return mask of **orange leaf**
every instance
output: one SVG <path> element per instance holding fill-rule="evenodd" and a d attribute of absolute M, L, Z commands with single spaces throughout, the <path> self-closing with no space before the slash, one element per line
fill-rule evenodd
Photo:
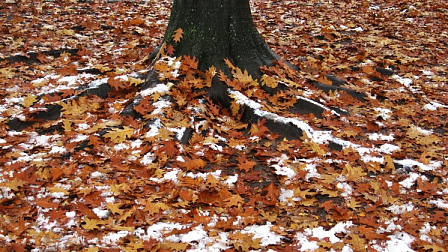
<path fill-rule="evenodd" d="M 194 55 L 192 59 L 190 56 L 184 56 L 182 62 L 184 64 L 182 65 L 187 67 L 188 68 L 183 70 L 194 69 L 198 69 L 198 61 L 197 61 L 195 56 Z"/>
<path fill-rule="evenodd" d="M 245 171 L 245 172 L 249 172 L 257 163 L 255 161 L 251 160 L 250 161 L 248 160 L 244 160 L 244 161 L 239 163 L 238 166 L 239 169 Z"/>
<path fill-rule="evenodd" d="M 188 170 L 197 170 L 203 168 L 206 164 L 206 162 L 204 160 L 200 159 L 190 159 L 184 156 L 185 162 L 182 163 L 183 167 L 184 167 Z"/>
<path fill-rule="evenodd" d="M 181 39 L 183 36 L 183 32 L 182 28 L 178 28 L 174 33 L 175 34 L 171 37 L 173 37 L 173 41 L 176 43 L 178 43 Z"/>

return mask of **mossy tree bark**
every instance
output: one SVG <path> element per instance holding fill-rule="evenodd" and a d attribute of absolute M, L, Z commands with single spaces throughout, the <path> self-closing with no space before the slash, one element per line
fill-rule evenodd
<path fill-rule="evenodd" d="M 175 49 L 175 55 L 180 56 L 184 55 L 195 56 L 199 61 L 199 70 L 205 70 L 212 65 L 227 73 L 227 68 L 223 60 L 227 58 L 236 66 L 243 70 L 247 70 L 252 76 L 260 76 L 260 66 L 269 65 L 275 60 L 279 58 L 267 45 L 256 28 L 254 24 L 249 3 L 249 0 L 174 0 L 171 12 L 170 20 L 164 38 L 164 42 L 173 45 Z M 173 42 L 173 35 L 180 27 L 183 31 L 183 39 L 178 43 Z"/>

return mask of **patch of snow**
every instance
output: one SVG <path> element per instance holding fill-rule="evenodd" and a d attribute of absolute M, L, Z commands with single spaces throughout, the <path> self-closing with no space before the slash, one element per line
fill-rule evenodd
<path fill-rule="evenodd" d="M 200 226 L 197 226 L 191 231 L 185 234 L 181 234 L 180 236 L 180 240 L 184 243 L 192 243 L 193 241 L 200 242 L 200 241 L 208 238 L 208 235 L 206 231 L 204 230 L 202 225 L 198 225 Z"/>
<path fill-rule="evenodd" d="M 313 237 L 320 239 L 328 238 L 331 243 L 336 243 L 342 241 L 335 235 L 338 233 L 347 233 L 346 227 L 347 228 L 353 226 L 353 223 L 350 221 L 346 222 L 342 222 L 338 223 L 333 227 L 330 230 L 326 231 L 323 227 L 319 227 L 311 229 L 310 232 Z"/>
<path fill-rule="evenodd" d="M 171 106 L 171 102 L 166 99 L 163 99 L 163 98 L 159 100 L 153 103 L 153 104 L 155 108 L 151 114 L 153 115 L 158 114 L 162 114 L 162 111 L 163 109 Z"/>
<path fill-rule="evenodd" d="M 125 143 L 118 143 L 120 144 L 115 144 L 113 148 L 114 148 L 115 152 L 116 151 L 126 150 L 129 149 L 129 146 Z"/>
<path fill-rule="evenodd" d="M 389 141 L 393 141 L 394 139 L 394 134 L 392 133 L 388 135 L 381 134 L 375 133 L 371 133 L 367 134 L 369 138 L 369 140 L 378 141 L 376 140 Z"/>
<path fill-rule="evenodd" d="M 272 166 L 275 170 L 275 172 L 277 175 L 284 176 L 288 177 L 288 179 L 291 179 L 296 176 L 296 173 L 290 168 L 285 166 L 277 165 L 272 165 Z"/>
<path fill-rule="evenodd" d="M 101 207 L 97 207 L 92 209 L 95 214 L 101 219 L 104 219 L 109 217 L 111 212 L 110 211 L 106 209 L 102 209 Z"/>
<path fill-rule="evenodd" d="M 298 232 L 295 236 L 295 237 L 298 241 L 298 249 L 301 251 L 313 251 L 319 249 L 319 246 L 316 241 L 309 241 L 308 238 L 309 235 L 306 234 L 309 233 L 305 231 L 304 233 Z"/>
<path fill-rule="evenodd" d="M 70 218 L 74 218 L 76 216 L 76 212 L 74 211 L 70 211 L 65 213 L 66 217 Z"/>
<path fill-rule="evenodd" d="M 433 242 L 431 238 L 427 235 L 431 230 L 435 230 L 436 228 L 436 226 L 432 226 L 428 223 L 425 223 L 424 226 L 421 227 L 419 231 L 420 235 L 420 239 L 423 241 L 429 242 L 431 243 Z"/>
<path fill-rule="evenodd" d="M 411 173 L 408 178 L 398 183 L 402 186 L 408 189 L 412 187 L 415 183 L 418 178 L 420 177 L 420 175 L 416 173 Z"/>
<path fill-rule="evenodd" d="M 149 152 L 147 153 L 146 153 L 140 161 L 140 163 L 144 165 L 148 165 L 152 163 L 155 159 L 155 157 L 153 153 Z"/>
<path fill-rule="evenodd" d="M 391 154 L 395 151 L 401 150 L 400 149 L 400 147 L 392 144 L 384 144 L 379 147 L 379 150 L 383 153 L 387 154 Z"/>
<path fill-rule="evenodd" d="M 305 169 L 305 170 L 309 172 L 306 174 L 305 179 L 306 181 L 310 181 L 308 180 L 313 177 L 320 178 L 320 175 L 317 170 L 316 164 L 312 163 L 307 163 Z"/>
<path fill-rule="evenodd" d="M 382 108 L 378 108 L 378 107 L 374 109 L 378 114 L 374 116 L 377 117 L 381 117 L 385 120 L 386 120 L 392 116 L 389 115 L 393 113 L 392 112 L 390 109 Z"/>
<path fill-rule="evenodd" d="M 128 231 L 123 230 L 115 233 L 111 232 L 110 232 L 106 235 L 102 237 L 102 243 L 108 244 L 109 245 L 116 245 L 119 240 L 124 237 L 125 237 L 131 233 Z"/>
<path fill-rule="evenodd" d="M 294 191 L 289 189 L 287 190 L 283 188 L 281 188 L 281 192 L 279 196 L 279 200 L 282 202 L 286 202 L 287 200 L 287 199 L 295 197 L 294 196 Z"/>
<path fill-rule="evenodd" d="M 353 189 L 348 183 L 344 182 L 340 182 L 337 184 L 337 188 L 342 189 L 345 191 L 341 194 L 343 197 L 348 197 L 352 195 L 353 191 Z"/>
<path fill-rule="evenodd" d="M 53 146 L 49 153 L 52 154 L 60 153 L 64 153 L 66 152 L 66 148 L 62 146 L 63 147 L 57 146 Z"/>
<path fill-rule="evenodd" d="M 446 105 L 441 104 L 437 102 L 432 101 L 429 103 L 424 105 L 423 108 L 423 109 L 428 110 L 434 111 L 438 109 L 439 108 L 448 108 L 448 106 Z"/>
<path fill-rule="evenodd" d="M 82 134 L 77 134 L 76 137 L 70 140 L 71 143 L 75 142 L 79 142 L 87 140 L 89 137 L 89 136 Z"/>
<path fill-rule="evenodd" d="M 415 130 L 425 135 L 429 135 L 433 134 L 433 131 L 431 130 L 427 130 L 417 126 L 413 125 L 411 125 L 411 129 Z"/>
<path fill-rule="evenodd" d="M 402 160 L 395 160 L 393 161 L 401 165 L 406 168 L 410 168 L 417 167 L 421 170 L 425 171 L 429 171 L 434 170 L 440 167 L 441 167 L 442 163 L 441 161 L 429 161 L 429 164 L 424 164 L 418 161 L 409 159 L 406 159 Z"/>
<path fill-rule="evenodd" d="M 254 225 L 245 227 L 243 231 L 240 232 L 243 233 L 250 233 L 254 234 L 254 239 L 256 239 L 261 238 L 260 245 L 265 246 L 271 245 L 278 244 L 280 243 L 283 236 L 277 234 L 271 231 L 272 223 L 268 221 L 266 225 Z"/>
<path fill-rule="evenodd" d="M 159 129 L 163 127 L 163 125 L 160 119 L 158 117 L 154 122 L 149 125 L 149 130 L 146 134 L 146 138 L 150 138 L 158 135 Z"/>
<path fill-rule="evenodd" d="M 10 199 L 15 197 L 15 195 L 11 190 L 9 187 L 0 186 L 0 199 Z"/>
<path fill-rule="evenodd" d="M 171 83 L 167 83 L 169 84 L 158 84 L 151 88 L 146 89 L 142 91 L 141 91 L 140 95 L 144 97 L 144 96 L 148 96 L 153 94 L 156 93 L 164 94 L 168 92 L 173 84 Z"/>
<path fill-rule="evenodd" d="M 142 238 L 142 239 L 147 240 L 151 239 L 151 238 L 159 240 L 161 240 L 164 233 L 167 233 L 172 231 L 175 229 L 180 230 L 184 229 L 189 226 L 176 223 L 159 222 L 154 224 L 147 228 L 146 233 L 147 234 L 140 234 Z"/>
<path fill-rule="evenodd" d="M 133 140 L 131 143 L 131 147 L 132 149 L 139 148 L 140 148 L 140 147 L 143 142 L 141 139 L 135 139 L 137 140 Z"/>
<path fill-rule="evenodd" d="M 93 172 L 90 174 L 90 178 L 93 179 L 100 179 L 106 177 L 106 175 L 105 174 L 98 171 L 94 171 L 96 172 Z"/>
<path fill-rule="evenodd" d="M 439 208 L 448 209 L 448 202 L 446 202 L 442 199 L 439 199 L 435 200 L 430 200 L 429 203 L 434 205 L 438 207 Z"/>
<path fill-rule="evenodd" d="M 159 182 L 159 183 L 163 181 L 164 180 L 170 180 L 177 184 L 178 180 L 178 175 L 180 171 L 179 169 L 174 169 L 165 173 L 162 179 L 156 178 L 150 178 L 151 181 Z"/>
<path fill-rule="evenodd" d="M 394 251 L 405 252 L 409 252 L 414 251 L 411 247 L 412 242 L 414 241 L 414 237 L 404 232 L 396 232 L 393 234 L 388 236 L 389 240 L 385 242 L 387 243 L 385 248 L 377 245 L 373 245 L 372 248 L 376 249 L 378 251 L 385 252 Z"/>
<path fill-rule="evenodd" d="M 414 208 L 414 206 L 412 202 L 408 202 L 407 204 L 399 205 L 392 205 L 387 208 L 387 210 L 388 210 L 395 214 L 401 214 L 403 213 L 412 211 Z"/>
<path fill-rule="evenodd" d="M 223 181 L 223 183 L 229 185 L 229 186 L 235 184 L 238 180 L 238 174 L 234 174 L 236 175 L 230 176 L 229 175 L 227 179 Z"/>
<path fill-rule="evenodd" d="M 357 28 L 348 29 L 351 31 L 359 32 L 363 32 L 364 31 L 362 27 L 355 27 Z"/>

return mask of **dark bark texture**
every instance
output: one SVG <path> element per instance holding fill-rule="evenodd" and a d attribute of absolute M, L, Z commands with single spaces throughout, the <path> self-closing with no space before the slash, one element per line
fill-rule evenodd
<path fill-rule="evenodd" d="M 251 13 L 250 5 L 248 0 L 174 0 L 169 23 L 165 35 L 164 42 L 174 45 L 176 56 L 188 55 L 195 56 L 199 61 L 199 70 L 205 70 L 212 65 L 225 72 L 229 71 L 222 60 L 228 58 L 236 66 L 247 71 L 254 76 L 260 76 L 260 66 L 269 65 L 275 60 L 279 58 L 267 45 L 255 27 Z M 181 42 L 175 44 L 172 38 L 174 32 L 181 27 L 184 33 Z"/>

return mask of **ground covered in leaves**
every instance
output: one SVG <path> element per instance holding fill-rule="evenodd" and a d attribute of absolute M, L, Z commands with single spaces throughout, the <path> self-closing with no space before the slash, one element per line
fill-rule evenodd
<path fill-rule="evenodd" d="M 265 70 L 262 80 L 256 81 L 239 69 L 233 68 L 233 76 L 220 76 L 232 89 L 233 102 L 230 110 L 223 109 L 202 97 L 201 90 L 209 85 L 215 69 L 199 72 L 192 57 L 172 58 L 168 49 L 152 67 L 158 71 L 161 83 L 139 92 L 142 82 L 135 73 L 147 71 L 149 55 L 160 42 L 169 17 L 170 1 L 92 1 L 20 1 L 8 0 L 0 4 L 1 39 L 0 54 L 0 246 L 17 251 L 53 251 L 60 250 L 109 251 L 163 250 L 218 251 L 222 250 L 299 251 L 446 251 L 448 233 L 447 126 L 448 98 L 446 53 L 448 49 L 448 5 L 443 1 L 288 1 L 252 1 L 253 14 L 257 27 L 273 50 L 302 70 L 295 73 L 280 64 Z M 238 121 L 245 106 L 253 108 L 265 116 L 292 123 L 303 130 L 304 136 L 299 140 L 288 140 L 268 131 L 263 120 L 250 125 Z M 313 81 L 330 84 L 327 74 L 346 80 L 344 86 L 368 94 L 364 103 L 341 92 L 324 93 L 313 87 Z M 294 113 L 290 106 L 299 99 L 315 100 L 324 110 L 322 118 Z M 26 123 L 35 115 L 50 108 L 53 103 L 61 107 L 60 117 Z M 93 88 L 105 83 L 112 87 L 107 96 L 84 94 L 81 85 Z M 140 116 L 136 119 L 119 114 L 138 94 L 140 102 L 135 109 Z M 258 85 L 288 85 L 290 91 L 271 95 L 262 92 Z M 180 143 L 187 133 L 192 134 L 187 144 Z M 331 143 L 338 143 L 343 149 L 331 148 Z"/>

